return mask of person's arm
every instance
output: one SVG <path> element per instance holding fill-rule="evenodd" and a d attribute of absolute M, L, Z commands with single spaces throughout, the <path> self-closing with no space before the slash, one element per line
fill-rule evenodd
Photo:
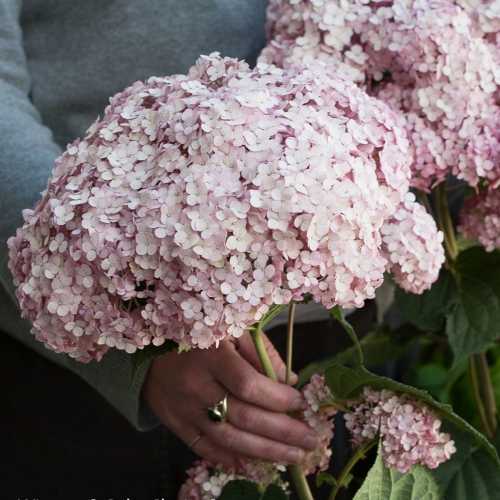
<path fill-rule="evenodd" d="M 51 132 L 43 123 L 40 114 L 30 101 L 31 83 L 23 46 L 22 32 L 19 22 L 22 0 L 0 0 L 0 333 L 6 332 L 50 360 L 76 373 L 93 387 L 139 430 L 148 430 L 160 422 L 141 403 L 140 394 L 148 366 L 144 366 L 131 386 L 132 358 L 125 353 L 115 351 L 108 353 L 100 363 L 95 362 L 84 364 L 74 361 L 66 355 L 54 353 L 35 340 L 30 331 L 31 325 L 26 321 L 21 319 L 10 273 L 7 266 L 8 256 L 6 241 L 22 223 L 22 209 L 32 208 L 46 186 L 55 159 L 62 150 L 53 140 Z"/>

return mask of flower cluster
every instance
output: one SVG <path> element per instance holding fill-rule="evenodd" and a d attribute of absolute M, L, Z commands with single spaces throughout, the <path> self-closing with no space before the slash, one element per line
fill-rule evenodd
<path fill-rule="evenodd" d="M 313 451 L 307 454 L 302 467 L 306 475 L 325 470 L 328 468 L 332 452 L 330 447 L 334 434 L 334 425 L 333 418 L 338 411 L 333 406 L 328 404 L 331 399 L 331 394 L 325 382 L 324 376 L 315 373 L 311 378 L 309 383 L 303 389 L 303 394 L 308 406 L 303 415 L 303 419 L 310 427 L 316 431 L 319 441 L 318 447 Z"/>
<path fill-rule="evenodd" d="M 487 251 L 492 251 L 500 247 L 500 192 L 496 189 L 491 189 L 466 199 L 461 214 L 459 230 L 466 238 L 479 241 Z"/>
<path fill-rule="evenodd" d="M 178 500 L 216 500 L 220 495 L 224 487 L 230 482 L 234 480 L 250 480 L 256 482 L 264 490 L 271 484 L 279 486 L 286 492 L 288 491 L 288 484 L 280 478 L 280 473 L 284 471 L 285 467 L 280 465 L 268 464 L 261 462 L 247 462 L 241 466 L 240 470 L 236 471 L 225 471 L 220 467 L 214 466 L 205 460 L 200 460 L 194 464 L 194 466 L 187 471 L 188 478 L 181 488 L 178 495 Z"/>
<path fill-rule="evenodd" d="M 341 0 L 272 0 L 268 12 L 269 43 L 262 53 L 261 60 L 286 67 L 318 60 L 323 61 L 360 84 L 372 95 L 379 97 L 402 115 L 412 148 L 412 182 L 415 187 L 427 190 L 451 173 L 473 185 L 482 177 L 495 183 L 500 177 L 500 109 L 498 105 L 500 77 L 499 52 L 483 34 L 496 28 L 498 21 L 498 2 L 461 0 L 460 4 L 469 4 L 467 11 L 451 0 L 398 0 L 380 1 L 356 0 L 348 2 Z"/>
<path fill-rule="evenodd" d="M 56 164 L 47 188 L 34 210 L 24 210 L 25 223 L 9 241 L 11 267 L 23 315 L 32 321 L 34 335 L 53 349 L 83 361 L 98 359 L 111 347 L 131 352 L 172 339 L 184 347 L 208 348 L 228 336 L 238 337 L 267 311 L 271 304 L 285 304 L 309 294 L 324 306 L 361 307 L 366 298 L 372 298 L 389 264 L 382 246 L 381 227 L 394 215 L 408 192 L 410 175 L 408 141 L 390 108 L 322 65 L 305 69 L 281 69 L 261 63 L 252 71 L 245 63 L 215 54 L 201 57 L 186 75 L 151 78 L 145 82 L 137 82 L 111 99 L 102 119 L 96 121 L 83 139 L 71 143 Z"/>
<path fill-rule="evenodd" d="M 429 288 L 437 279 L 441 268 L 445 260 L 445 255 L 443 245 L 443 234 L 437 231 L 435 220 L 425 209 L 422 205 L 416 202 L 413 193 L 409 193 L 404 201 L 390 220 L 385 223 L 382 229 L 383 245 L 386 251 L 390 265 L 390 270 L 397 284 L 402 288 L 409 292 L 418 294 Z"/>
<path fill-rule="evenodd" d="M 287 491 L 288 485 L 281 479 L 280 474 L 285 471 L 285 466 L 281 464 L 272 464 L 255 461 L 243 462 L 238 470 L 227 470 L 203 460 L 197 462 L 188 472 L 188 478 L 180 490 L 178 500 L 211 500 L 217 498 L 226 484 L 232 480 L 245 479 L 258 483 L 264 491 L 269 484 L 275 484 Z M 328 468 L 331 455 L 330 443 L 333 438 L 334 428 L 333 416 L 338 412 L 331 406 L 324 406 L 331 398 L 331 394 L 326 384 L 323 376 L 316 374 L 311 377 L 310 382 L 303 387 L 302 392 L 308 406 L 302 413 L 301 418 L 318 434 L 319 444 L 316 450 L 308 453 L 301 465 L 305 474 L 309 475 Z"/>
<path fill-rule="evenodd" d="M 378 391 L 365 387 L 361 401 L 350 402 L 351 412 L 344 414 L 346 426 L 351 433 L 353 445 L 357 446 L 380 435 L 381 439 L 382 453 L 385 464 L 403 473 L 407 472 L 413 465 L 420 464 L 432 469 L 449 459 L 456 450 L 454 444 L 449 435 L 440 431 L 441 421 L 428 407 L 417 402 L 405 395 L 398 395 L 386 390 Z"/>
<path fill-rule="evenodd" d="M 455 0 L 455 2 L 463 8 L 471 16 L 473 32 L 477 36 L 483 37 L 490 42 L 500 47 L 500 0 Z"/>

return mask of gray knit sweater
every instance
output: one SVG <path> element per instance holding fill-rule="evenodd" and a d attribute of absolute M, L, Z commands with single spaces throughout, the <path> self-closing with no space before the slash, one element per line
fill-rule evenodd
<path fill-rule="evenodd" d="M 131 388 L 131 357 L 121 352 L 109 352 L 100 363 L 81 364 L 64 355 L 49 351 L 30 334 L 30 325 L 20 317 L 7 264 L 6 240 L 22 222 L 21 210 L 33 206 L 45 188 L 55 158 L 66 144 L 82 134 L 104 108 L 109 97 L 138 79 L 185 72 L 199 55 L 219 50 L 223 55 L 241 58 L 253 63 L 264 42 L 264 24 L 266 0 L 23 0 L 0 0 L 0 329 L 18 339 L 46 357 L 78 374 L 96 389 L 138 429 L 149 429 L 156 421 L 140 404 L 140 393 L 147 366 Z M 322 314 L 310 307 L 299 311 L 299 320 L 317 320 Z"/>

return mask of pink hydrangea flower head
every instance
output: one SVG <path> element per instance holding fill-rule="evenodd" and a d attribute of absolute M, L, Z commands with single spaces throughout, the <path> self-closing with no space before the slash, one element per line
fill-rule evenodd
<path fill-rule="evenodd" d="M 428 289 L 437 279 L 441 268 L 445 260 L 445 255 L 443 245 L 443 234 L 437 228 L 434 218 L 426 211 L 424 207 L 415 200 L 414 194 L 409 192 L 392 218 L 385 222 L 382 229 L 383 246 L 386 252 L 389 263 L 389 270 L 400 287 L 409 292 L 419 294 Z"/>
<path fill-rule="evenodd" d="M 497 189 L 489 189 L 467 199 L 465 202 L 461 212 L 459 230 L 466 238 L 479 241 L 484 248 L 490 252 L 500 247 L 500 191 Z"/>
<path fill-rule="evenodd" d="M 239 337 L 274 304 L 285 304 L 309 294 L 324 306 L 360 307 L 382 282 L 387 260 L 382 247 L 381 227 L 392 217 L 408 192 L 410 176 L 408 142 L 394 112 L 325 66 L 283 69 L 263 64 L 251 70 L 246 63 L 214 54 L 201 57 L 186 75 L 150 78 L 147 82 L 137 82 L 112 98 L 102 117 L 93 124 L 82 139 L 70 144 L 56 163 L 47 188 L 34 210 L 25 211 L 25 224 L 9 242 L 11 267 L 23 315 L 32 321 L 36 337 L 52 349 L 83 361 L 100 358 L 111 347 L 131 353 L 150 344 L 157 346 L 172 338 L 184 347 L 209 348 L 228 336 Z"/>
<path fill-rule="evenodd" d="M 371 94 L 380 98 L 402 113 L 412 148 L 413 186 L 426 190 L 442 181 L 449 172 L 475 186 L 482 177 L 494 182 L 500 177 L 500 109 L 498 105 L 500 77 L 499 50 L 477 31 L 495 29 L 488 22 L 497 18 L 498 2 L 472 2 L 475 7 L 466 11 L 451 0 L 395 0 L 372 2 L 357 0 L 349 2 L 338 0 L 271 0 L 268 15 L 269 42 L 260 59 L 286 67 L 318 60 L 325 62 L 362 85 Z M 474 17 L 482 21 L 473 23 Z M 477 29 L 476 24 L 485 26 Z"/>
<path fill-rule="evenodd" d="M 356 447 L 379 435 L 381 439 L 382 453 L 385 464 L 403 473 L 408 472 L 412 466 L 418 464 L 433 469 L 449 459 L 456 451 L 454 443 L 449 434 L 440 431 L 441 421 L 429 408 L 405 395 L 397 395 L 390 391 L 385 390 L 379 391 L 366 387 L 360 400 L 351 402 L 350 406 L 351 412 L 344 414 L 347 429 L 351 432 L 352 444 Z"/>

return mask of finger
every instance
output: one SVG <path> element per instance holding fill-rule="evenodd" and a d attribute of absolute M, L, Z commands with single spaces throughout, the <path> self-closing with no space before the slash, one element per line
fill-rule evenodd
<path fill-rule="evenodd" d="M 255 406 L 249 405 L 231 397 L 228 401 L 228 421 L 238 429 L 272 439 L 274 441 L 293 446 L 302 448 L 307 451 L 314 450 L 318 445 L 318 438 L 317 433 L 304 423 L 283 413 L 270 412 L 259 408 Z"/>
<path fill-rule="evenodd" d="M 251 363 L 254 368 L 263 373 L 262 365 L 259 358 L 250 334 L 245 334 L 237 340 L 237 349 L 241 356 Z M 286 380 L 286 365 L 273 344 L 265 334 L 261 334 L 268 354 L 279 381 L 284 383 Z M 298 376 L 293 371 L 289 383 L 293 386 L 298 380 Z"/>
<path fill-rule="evenodd" d="M 227 406 L 227 420 L 235 427 L 246 432 L 268 438 L 284 444 L 302 448 L 308 451 L 315 449 L 318 444 L 317 433 L 304 423 L 283 413 L 271 412 L 239 400 L 233 396 L 229 396 Z M 226 396 L 226 392 L 222 386 L 216 383 L 211 383 L 203 392 L 201 396 L 203 402 L 201 406 L 204 410 L 197 422 L 198 427 L 203 428 L 203 423 L 207 421 L 208 417 L 206 408 L 211 407 Z"/>
<path fill-rule="evenodd" d="M 222 384 L 236 398 L 272 411 L 281 412 L 291 412 L 306 409 L 305 401 L 301 393 L 292 387 L 272 380 L 260 373 L 233 348 L 223 347 L 219 356 L 211 368 L 214 378 Z"/>
<path fill-rule="evenodd" d="M 201 398 L 196 402 L 193 400 L 184 405 L 179 405 L 183 411 L 178 414 L 171 411 L 172 402 L 162 397 L 161 388 L 158 384 L 147 383 L 145 389 L 148 394 L 148 401 L 153 402 L 152 409 L 164 426 L 168 428 L 173 433 L 198 455 L 214 464 L 220 464 L 227 469 L 231 469 L 236 468 L 238 464 L 245 457 L 236 455 L 226 450 L 217 447 L 206 438 L 195 423 L 202 418 L 208 419 L 206 411 L 202 411 L 203 401 Z M 214 382 L 214 387 L 209 392 L 220 394 L 224 392 L 223 388 L 219 386 Z M 201 435 L 200 439 L 197 438 Z"/>
<path fill-rule="evenodd" d="M 197 455 L 209 461 L 214 465 L 221 465 L 226 471 L 237 469 L 240 463 L 246 458 L 241 455 L 238 455 L 216 445 L 206 436 L 202 436 L 195 444 L 192 449 Z"/>
<path fill-rule="evenodd" d="M 245 457 L 235 454 L 227 450 L 217 446 L 206 436 L 194 426 L 175 418 L 171 418 L 170 421 L 169 429 L 177 435 L 194 453 L 215 465 L 221 464 L 226 469 L 235 469 L 240 461 Z"/>
<path fill-rule="evenodd" d="M 203 430 L 209 439 L 218 446 L 233 454 L 241 454 L 251 458 L 277 463 L 296 464 L 302 462 L 305 456 L 305 452 L 299 448 L 281 443 L 244 431 L 238 429 L 228 422 L 217 423 L 211 422 L 205 422 Z"/>

